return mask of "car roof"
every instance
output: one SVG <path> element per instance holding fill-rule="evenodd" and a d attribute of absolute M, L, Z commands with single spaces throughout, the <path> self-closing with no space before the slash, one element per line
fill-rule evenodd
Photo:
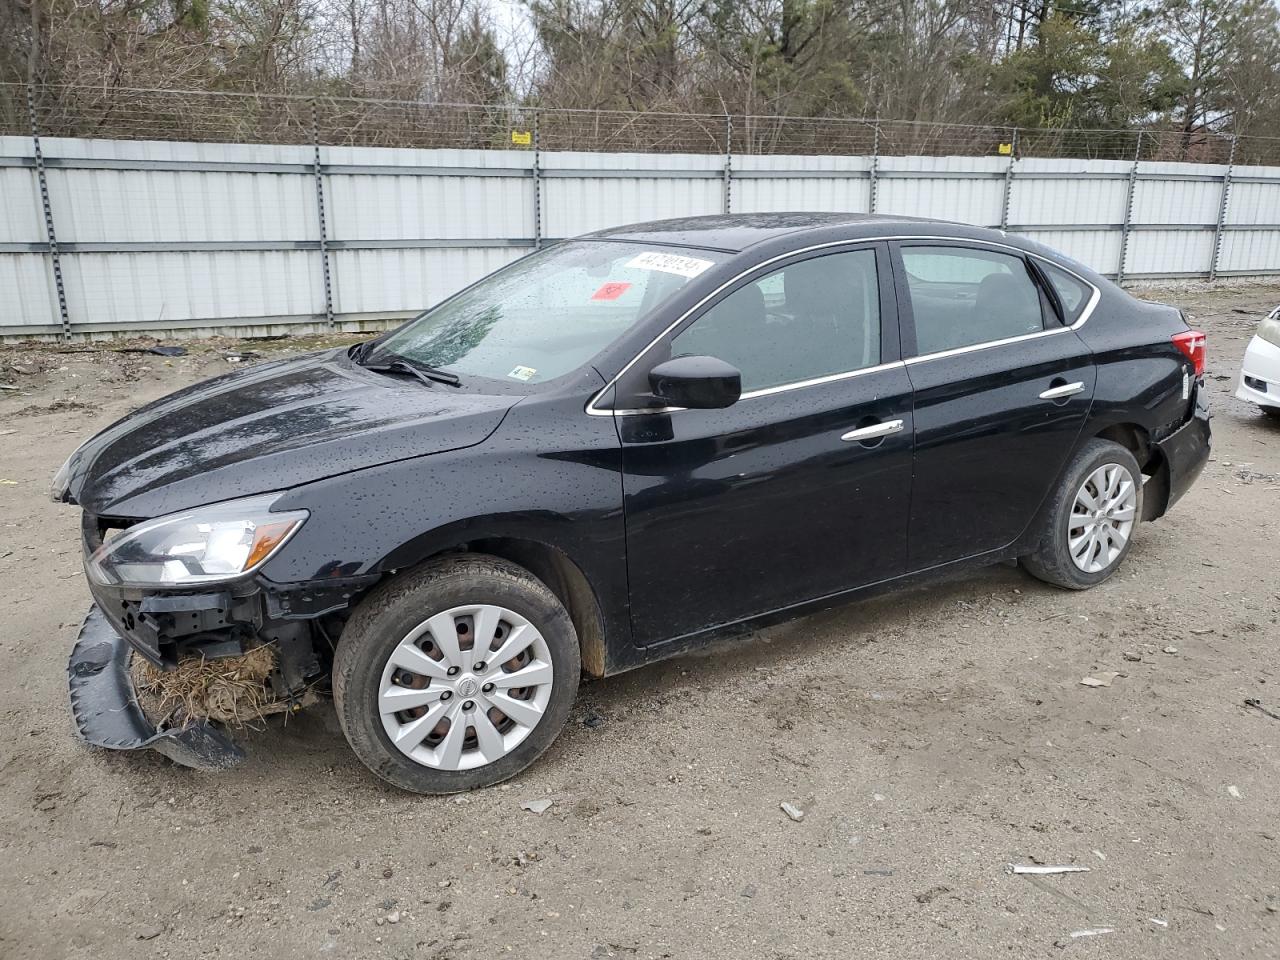
<path fill-rule="evenodd" d="M 804 234 L 821 231 L 826 237 L 835 234 L 846 235 L 851 239 L 923 233 L 933 236 L 996 240 L 1007 243 L 1011 239 L 998 231 L 947 221 L 911 217 L 844 213 L 800 212 L 778 212 L 690 217 L 653 221 L 610 228 L 585 235 L 591 239 L 607 239 L 708 248 L 738 253 L 756 244 L 787 237 L 802 239 Z"/>

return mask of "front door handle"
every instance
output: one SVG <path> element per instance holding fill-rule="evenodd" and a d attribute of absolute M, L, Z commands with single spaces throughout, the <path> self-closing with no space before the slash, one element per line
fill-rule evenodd
<path fill-rule="evenodd" d="M 855 441 L 864 442 L 881 438 L 902 431 L 904 427 L 904 421 L 899 419 L 878 423 L 846 432 L 841 437 L 842 441 L 850 442 Z"/>
<path fill-rule="evenodd" d="M 1053 386 L 1039 394 L 1039 399 L 1050 400 L 1056 400 L 1065 398 L 1081 392 L 1085 389 L 1083 382 L 1074 382 L 1072 383 L 1063 383 Z"/>

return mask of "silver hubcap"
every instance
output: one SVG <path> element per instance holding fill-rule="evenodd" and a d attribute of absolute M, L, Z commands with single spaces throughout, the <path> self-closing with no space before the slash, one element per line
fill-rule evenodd
<path fill-rule="evenodd" d="M 468 604 L 432 616 L 410 631 L 391 653 L 383 669 L 379 695 L 379 709 L 384 729 L 394 746 L 416 763 L 442 770 L 469 770 L 499 760 L 522 742 L 542 718 L 553 687 L 553 668 L 548 645 L 538 630 L 523 617 L 501 606 Z"/>
<path fill-rule="evenodd" d="M 1068 534 L 1069 551 L 1076 566 L 1086 573 L 1096 573 L 1106 570 L 1116 561 L 1130 537 L 1136 516 L 1137 490 L 1134 478 L 1126 467 L 1113 463 L 1100 466 L 1091 473 L 1077 492 L 1072 510 Z"/>

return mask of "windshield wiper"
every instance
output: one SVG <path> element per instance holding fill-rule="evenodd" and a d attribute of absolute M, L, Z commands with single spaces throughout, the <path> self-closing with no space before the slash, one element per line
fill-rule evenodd
<path fill-rule="evenodd" d="M 375 372 L 394 373 L 406 373 L 415 377 L 429 386 L 435 383 L 442 383 L 451 386 L 457 387 L 461 385 L 461 379 L 453 373 L 425 365 L 420 365 L 401 358 L 395 358 L 379 364 L 361 364 L 364 368 Z"/>

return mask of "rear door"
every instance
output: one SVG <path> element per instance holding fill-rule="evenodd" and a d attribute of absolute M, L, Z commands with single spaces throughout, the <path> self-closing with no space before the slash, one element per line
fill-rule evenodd
<path fill-rule="evenodd" d="M 634 382 L 619 384 L 617 424 L 622 442 L 628 566 L 635 642 L 644 645 L 680 637 L 903 573 L 911 482 L 911 389 L 901 358 L 887 246 L 868 243 L 851 249 L 802 256 L 751 275 L 658 343 L 636 365 Z M 742 371 L 743 396 L 727 409 L 636 413 L 627 397 L 644 391 L 648 370 L 663 359 L 684 354 L 716 356 Z"/>
<path fill-rule="evenodd" d="M 1096 377 L 1092 352 L 1058 314 L 1060 299 L 1043 286 L 1037 271 L 1019 251 L 992 245 L 922 241 L 894 245 L 894 265 L 903 322 L 904 353 L 912 386 L 916 443 L 908 564 L 913 571 L 1007 547 L 1026 530 L 1074 447 L 1092 402 Z"/>

